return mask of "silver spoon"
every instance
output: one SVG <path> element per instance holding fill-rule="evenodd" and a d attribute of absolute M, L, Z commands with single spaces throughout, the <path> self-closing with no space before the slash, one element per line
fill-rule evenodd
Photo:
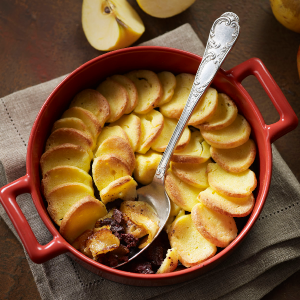
<path fill-rule="evenodd" d="M 220 18 L 216 19 L 211 29 L 205 51 L 186 104 L 180 118 L 159 164 L 154 177 L 152 183 L 137 190 L 138 198 L 139 201 L 145 201 L 153 207 L 157 213 L 159 220 L 159 229 L 153 240 L 157 237 L 165 225 L 169 217 L 170 211 L 170 200 L 165 190 L 164 184 L 165 180 L 165 174 L 168 168 L 170 159 L 173 153 L 174 149 L 184 130 L 191 116 L 194 109 L 209 86 L 227 55 L 235 43 L 239 34 L 239 19 L 237 15 L 231 12 L 225 12 Z M 136 257 L 148 247 L 151 243 L 130 257 L 127 262 L 122 263 L 115 267 L 123 265 Z"/>

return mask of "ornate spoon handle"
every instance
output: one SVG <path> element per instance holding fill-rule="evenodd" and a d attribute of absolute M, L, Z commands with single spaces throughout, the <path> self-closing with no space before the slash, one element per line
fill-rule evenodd
<path fill-rule="evenodd" d="M 212 81 L 221 65 L 229 52 L 235 43 L 239 34 L 239 19 L 237 15 L 231 12 L 223 13 L 220 18 L 216 19 L 211 29 L 205 51 L 200 65 L 196 74 L 194 82 L 186 104 L 172 136 L 164 153 L 157 169 L 153 181 L 164 183 L 165 174 L 169 164 L 169 161 L 172 155 L 177 142 L 180 138 L 184 129 L 190 118 L 194 109 Z"/>

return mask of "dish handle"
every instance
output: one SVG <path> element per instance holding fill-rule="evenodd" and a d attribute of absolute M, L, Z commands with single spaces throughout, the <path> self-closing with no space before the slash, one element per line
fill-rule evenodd
<path fill-rule="evenodd" d="M 52 240 L 48 244 L 44 245 L 39 244 L 30 226 L 18 204 L 16 200 L 17 196 L 24 193 L 31 193 L 31 185 L 30 178 L 28 174 L 4 186 L 0 191 L 0 201 L 2 205 L 6 211 L 16 230 L 29 256 L 33 262 L 38 263 L 42 263 L 48 260 L 68 251 L 68 249 L 65 240 L 59 235 L 54 235 Z"/>
<path fill-rule="evenodd" d="M 276 109 L 280 116 L 280 120 L 270 125 L 266 125 L 266 130 L 268 130 L 268 134 L 270 142 L 272 143 L 282 136 L 296 128 L 298 123 L 298 119 L 294 111 L 279 87 L 261 60 L 257 58 L 253 58 L 244 62 L 228 71 L 229 75 L 230 73 L 240 84 L 248 75 L 254 75 L 260 83 L 269 97 Z"/>

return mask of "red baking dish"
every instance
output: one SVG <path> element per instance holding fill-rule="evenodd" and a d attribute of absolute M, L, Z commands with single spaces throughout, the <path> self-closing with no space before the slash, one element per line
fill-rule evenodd
<path fill-rule="evenodd" d="M 168 70 L 176 74 L 184 72 L 195 74 L 201 61 L 201 57 L 181 50 L 154 46 L 152 47 L 136 47 L 119 50 L 102 55 L 86 63 L 67 76 L 53 91 L 43 105 L 34 123 L 29 139 L 26 162 L 27 174 L 19 179 L 3 187 L 0 191 L 1 202 L 14 225 L 32 261 L 36 263 L 42 263 L 56 256 L 67 252 L 81 265 L 103 277 L 114 281 L 132 285 L 156 286 L 179 283 L 193 278 L 210 270 L 231 253 L 242 241 L 249 232 L 256 221 L 264 205 L 269 189 L 272 170 L 272 160 L 271 143 L 296 127 L 298 120 L 290 105 L 264 65 L 259 59 L 253 58 L 227 71 L 220 69 L 213 82 L 213 86 L 220 92 L 228 94 L 236 103 L 240 112 L 245 116 L 252 128 L 252 138 L 256 141 L 258 153 L 256 163 L 256 172 L 258 180 L 258 185 L 256 189 L 256 204 L 251 214 L 235 240 L 227 247 L 205 262 L 191 268 L 171 273 L 146 275 L 127 272 L 105 266 L 83 255 L 69 244 L 60 234 L 52 222 L 47 212 L 40 188 L 41 177 L 39 167 L 39 161 L 44 149 L 45 142 L 50 133 L 53 124 L 67 108 L 72 98 L 80 91 L 86 88 L 93 88 L 102 80 L 114 74 L 122 74 L 135 69 L 149 69 L 156 72 Z M 241 84 L 243 79 L 253 74 L 263 87 L 279 114 L 280 120 L 273 124 L 267 125 L 253 100 Z M 53 236 L 53 240 L 46 245 L 39 245 L 26 219 L 16 201 L 16 197 L 23 193 L 30 193 L 35 206 L 41 218 Z"/>

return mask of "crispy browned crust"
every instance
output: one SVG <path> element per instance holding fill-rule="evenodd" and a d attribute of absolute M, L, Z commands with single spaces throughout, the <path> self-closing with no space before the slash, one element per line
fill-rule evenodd
<path fill-rule="evenodd" d="M 162 86 L 158 77 L 155 73 L 149 70 L 134 70 L 136 71 L 132 71 L 125 75 L 127 77 L 134 83 L 137 89 L 138 95 L 138 103 L 135 109 L 134 110 L 135 113 L 141 114 L 145 114 L 147 113 L 157 106 L 163 94 L 163 91 Z M 143 102 L 144 102 L 144 100 L 142 96 L 143 94 L 140 90 L 144 88 L 143 86 L 139 84 L 141 79 L 145 80 L 150 83 L 151 88 L 153 94 L 151 99 L 147 105 L 143 105 L 141 109 L 139 105 L 139 104 Z"/>
<path fill-rule="evenodd" d="M 203 137 L 206 141 L 207 143 L 216 148 L 224 149 L 228 149 L 237 147 L 245 143 L 249 138 L 251 132 L 251 128 L 249 124 L 246 119 L 242 116 L 240 115 L 241 119 L 242 117 L 242 122 L 241 127 L 244 128 L 243 132 L 240 136 L 236 137 L 230 141 L 230 140 L 225 142 L 216 140 L 216 138 L 214 138 L 213 133 L 217 131 L 207 131 L 202 129 L 200 130 Z M 225 130 L 231 126 L 234 126 L 234 121 L 232 124 L 224 128 L 223 130 Z"/>
<path fill-rule="evenodd" d="M 135 156 L 133 151 L 129 143 L 129 142 L 118 136 L 112 136 L 104 140 L 97 150 L 96 154 L 94 155 L 97 157 L 101 155 L 108 154 L 115 154 L 123 158 L 124 162 L 125 161 L 129 168 L 132 174 L 133 171 L 135 167 Z"/>
<path fill-rule="evenodd" d="M 68 233 L 68 227 L 70 222 L 72 222 L 72 217 L 73 219 L 74 214 L 81 213 L 79 212 L 88 209 L 86 208 L 90 209 L 103 211 L 103 213 L 102 217 L 107 214 L 107 212 L 104 204 L 100 201 L 89 195 L 88 195 L 72 205 L 65 215 L 62 221 L 61 220 L 60 231 L 61 235 L 65 237 Z M 79 234 L 79 235 L 88 230 L 93 228 L 84 228 Z M 67 240 L 71 243 L 75 240 Z M 93 220 L 96 222 L 97 220 L 98 219 Z"/>
<path fill-rule="evenodd" d="M 94 139 L 98 138 L 97 137 L 100 133 L 102 128 L 101 124 L 95 115 L 89 111 L 83 108 L 79 107 L 71 107 L 63 113 L 62 118 L 75 117 L 80 119 L 85 123 Z"/>
<path fill-rule="evenodd" d="M 90 133 L 87 127 L 84 122 L 80 119 L 75 117 L 71 117 L 69 118 L 65 118 L 57 120 L 54 124 L 51 132 L 53 132 L 58 129 L 63 128 L 73 128 L 84 132 L 90 134 Z"/>
<path fill-rule="evenodd" d="M 82 160 L 86 160 L 86 162 L 90 163 L 90 155 L 85 149 L 78 145 L 68 144 L 61 144 L 63 145 L 56 146 L 43 153 L 40 160 L 40 164 L 43 176 L 47 171 L 51 170 L 47 168 L 47 162 L 50 160 L 55 160 L 55 154 L 63 151 L 66 155 L 72 155 L 72 153 L 74 153 L 82 156 Z M 63 164 L 66 165 L 72 165 L 70 164 Z"/>
<path fill-rule="evenodd" d="M 205 162 L 208 158 L 201 157 L 197 156 L 187 155 L 178 155 L 176 153 L 172 155 L 171 160 L 172 162 L 181 163 L 186 163 L 193 164 L 197 163 L 197 164 Z"/>
<path fill-rule="evenodd" d="M 57 200 L 57 195 L 61 190 L 68 189 L 68 192 L 74 193 L 74 189 L 79 188 L 77 187 L 83 188 L 85 189 L 83 194 L 83 198 L 84 197 L 88 195 L 93 194 L 93 189 L 86 185 L 81 183 L 67 183 L 58 186 L 53 189 L 52 190 L 47 196 L 46 199 L 48 203 L 47 211 L 48 211 L 51 217 L 57 225 L 61 226 L 61 222 L 65 214 L 63 216 L 59 217 L 61 215 L 62 211 L 57 209 L 57 203 L 59 203 Z M 64 203 L 65 206 L 69 205 Z M 73 199 L 74 203 L 72 204 L 76 203 Z"/>
<path fill-rule="evenodd" d="M 168 170 L 165 179 L 165 188 L 169 196 L 174 203 L 180 206 L 184 205 L 184 201 L 182 199 L 181 194 L 179 190 L 173 174 L 169 171 Z"/>
<path fill-rule="evenodd" d="M 228 111 L 227 118 L 225 118 L 222 122 L 214 123 L 214 118 L 213 116 L 209 119 L 203 123 L 195 126 L 197 128 L 207 130 L 219 130 L 224 128 L 228 126 L 233 123 L 237 115 L 238 111 L 238 110 L 234 102 L 225 94 L 222 93 L 218 95 L 224 98 L 224 105 L 228 105 Z"/>
<path fill-rule="evenodd" d="M 72 172 L 80 171 L 84 172 L 84 171 L 78 168 L 73 166 L 68 166 L 64 165 L 62 166 L 58 166 L 49 170 L 49 171 L 45 173 L 41 182 L 41 186 L 42 192 L 45 196 L 50 192 L 49 188 L 50 180 L 52 179 L 50 179 L 53 173 L 55 174 L 56 171 L 65 170 L 69 172 L 69 173 Z M 90 179 L 91 187 L 92 185 L 92 179 L 89 174 L 85 172 L 86 174 Z M 78 182 L 77 180 L 76 182 Z M 83 183 L 82 181 L 81 183 Z M 57 176 L 57 173 L 56 174 Z"/>
<path fill-rule="evenodd" d="M 241 198 L 243 198 L 249 195 L 251 193 L 246 194 L 242 194 L 229 189 L 225 189 L 224 186 L 216 185 L 212 178 L 210 174 L 211 171 L 213 171 L 213 167 L 214 163 L 210 163 L 212 164 L 208 164 L 207 168 L 208 178 L 209 183 L 212 188 L 223 195 L 230 197 Z M 249 171 L 253 173 L 254 177 L 253 179 L 254 179 L 252 186 L 249 186 L 249 190 L 252 192 L 256 187 L 257 185 L 257 181 L 255 173 L 253 171 Z"/>
<path fill-rule="evenodd" d="M 256 156 L 256 148 L 255 144 L 253 140 L 250 139 L 243 144 L 242 145 L 235 148 L 227 149 L 221 149 L 215 148 L 211 146 L 210 148 L 210 152 L 213 159 L 225 170 L 229 172 L 239 173 L 244 171 L 250 167 L 254 161 Z M 231 160 L 226 160 L 226 158 L 222 153 L 222 151 L 236 151 L 236 155 L 238 156 L 241 147 L 245 146 L 248 142 L 250 143 L 249 150 L 248 154 L 240 164 L 239 166 L 233 166 L 230 161 Z"/>
<path fill-rule="evenodd" d="M 211 234 L 207 228 L 206 223 L 201 217 L 201 212 L 200 210 L 201 204 L 196 204 L 193 208 L 191 212 L 192 221 L 197 229 L 203 237 L 218 247 L 224 248 L 228 246 L 228 244 L 234 239 L 225 239 L 219 238 Z M 232 218 L 231 223 L 235 234 L 234 238 L 236 237 L 237 233 L 237 229 L 236 224 L 233 218 Z M 226 216 L 226 218 L 231 218 L 231 217 Z M 229 227 L 227 231 L 230 231 Z"/>
<path fill-rule="evenodd" d="M 96 90 L 90 89 L 85 89 L 76 95 L 72 101 L 70 105 L 70 107 L 81 107 L 89 111 L 94 114 L 100 123 L 102 128 L 110 115 L 110 107 L 105 97 L 100 93 Z"/>
<path fill-rule="evenodd" d="M 233 204 L 231 207 L 228 205 L 223 205 L 219 203 L 215 203 L 215 201 L 209 197 L 205 196 L 205 194 L 200 192 L 198 199 L 207 207 L 221 214 L 232 217 L 244 217 L 250 214 L 253 209 L 255 203 L 255 199 L 252 193 L 248 198 L 247 196 L 247 201 L 242 201 L 242 199 L 241 198 L 242 203 L 236 203 L 236 205 Z"/>
<path fill-rule="evenodd" d="M 201 117 L 195 117 L 197 116 L 192 114 L 192 115 L 188 123 L 188 125 L 190 125 L 194 126 L 202 123 L 205 122 L 211 118 L 215 113 L 218 107 L 218 98 L 216 98 L 214 102 L 215 103 L 210 103 L 209 107 L 206 107 L 205 112 Z M 204 97 L 203 100 L 206 100 Z M 197 110 L 197 105 L 196 108 Z"/>
<path fill-rule="evenodd" d="M 123 75 L 114 75 L 109 78 L 117 82 L 123 86 L 127 91 L 129 98 L 129 100 L 125 110 L 124 114 L 128 114 L 132 112 L 134 110 L 138 103 L 138 94 L 137 89 L 135 85 L 132 80 L 127 77 Z"/>
<path fill-rule="evenodd" d="M 89 149 L 92 150 L 95 144 L 91 136 L 88 135 L 81 131 L 71 128 L 61 128 L 56 130 L 49 136 L 49 137 L 46 142 L 46 144 L 45 151 L 46 151 L 53 147 L 63 144 L 68 143 L 81 146 L 85 149 Z"/>
<path fill-rule="evenodd" d="M 117 82 L 113 80 L 108 78 L 100 84 L 97 88 L 97 89 L 106 99 L 109 104 L 110 108 L 110 115 L 106 122 L 110 123 L 113 122 L 119 119 L 125 112 L 129 99 L 127 91 L 122 85 Z"/>

